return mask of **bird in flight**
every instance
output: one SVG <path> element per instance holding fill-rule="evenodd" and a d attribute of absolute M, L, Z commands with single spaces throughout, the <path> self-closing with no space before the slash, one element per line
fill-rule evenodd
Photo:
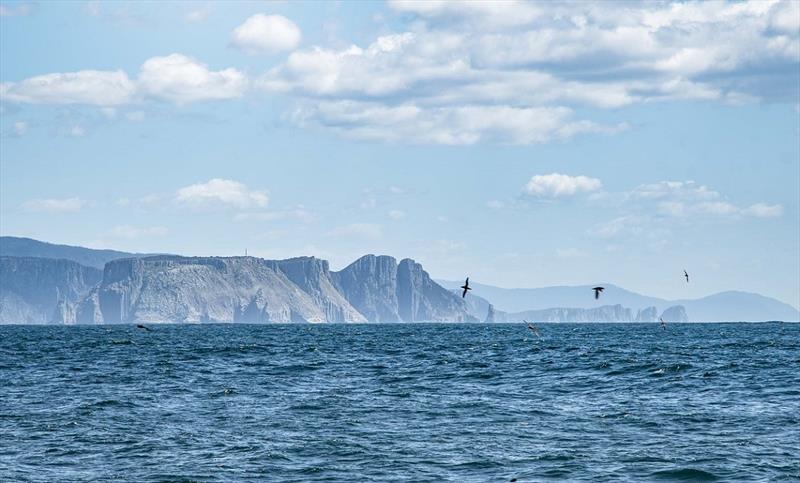
<path fill-rule="evenodd" d="M 687 271 L 685 269 L 684 272 L 685 278 L 687 283 L 689 283 L 689 276 Z"/>
<path fill-rule="evenodd" d="M 604 292 L 604 287 L 599 286 L 592 288 L 595 294 L 595 299 L 599 299 L 600 294 L 603 290 Z"/>
<path fill-rule="evenodd" d="M 525 320 L 522 321 L 528 324 L 527 325 L 528 329 L 532 331 L 537 337 L 541 337 L 539 332 L 536 326 L 530 323 Z"/>
<path fill-rule="evenodd" d="M 666 322 L 662 319 L 664 318 L 659 318 L 661 326 L 662 329 L 666 330 Z"/>
<path fill-rule="evenodd" d="M 143 325 L 139 324 L 137 324 L 137 328 L 146 330 L 147 331 L 151 331 L 151 329 Z"/>
<path fill-rule="evenodd" d="M 462 296 L 462 298 L 464 298 L 467 292 L 467 291 L 472 290 L 469 286 L 469 277 L 467 277 L 464 285 L 459 288 L 462 288 L 463 289 Z"/>

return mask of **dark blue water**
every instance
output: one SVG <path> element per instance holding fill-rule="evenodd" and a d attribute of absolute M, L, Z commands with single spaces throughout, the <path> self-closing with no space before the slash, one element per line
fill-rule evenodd
<path fill-rule="evenodd" d="M 550 479 L 609 481 L 678 480 L 783 481 L 800 479 L 800 324 L 672 324 L 664 332 L 655 324 L 543 324 L 539 340 L 522 325 L 154 325 L 151 333 L 129 326 L 44 327 L 0 326 L 0 481 L 155 480 L 215 481 L 250 480 L 289 481 L 538 481 Z"/>

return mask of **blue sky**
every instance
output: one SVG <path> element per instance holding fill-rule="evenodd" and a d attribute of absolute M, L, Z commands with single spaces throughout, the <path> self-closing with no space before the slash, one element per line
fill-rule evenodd
<path fill-rule="evenodd" d="M 673 298 L 696 297 L 727 289 L 755 291 L 800 307 L 800 2 L 673 3 L 591 3 L 225 2 L 134 3 L 2 1 L 0 11 L 0 233 L 56 242 L 146 252 L 225 255 L 249 254 L 273 258 L 313 254 L 330 260 L 336 270 L 366 252 L 415 258 L 436 278 L 463 278 L 508 287 L 609 282 L 652 295 Z M 681 282 L 684 267 L 694 276 L 690 285 Z"/>

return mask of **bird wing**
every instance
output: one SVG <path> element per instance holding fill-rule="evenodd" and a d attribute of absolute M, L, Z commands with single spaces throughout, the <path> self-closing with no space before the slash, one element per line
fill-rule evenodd
<path fill-rule="evenodd" d="M 462 293 L 462 298 L 465 298 L 465 296 L 467 292 L 467 290 L 468 290 L 466 286 L 465 287 L 461 287 L 464 289 Z"/>

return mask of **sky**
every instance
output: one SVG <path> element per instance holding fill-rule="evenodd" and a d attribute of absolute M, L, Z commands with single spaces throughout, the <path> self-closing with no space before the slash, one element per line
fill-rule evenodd
<path fill-rule="evenodd" d="M 695 298 L 725 290 L 757 291 L 800 308 L 800 2 L 785 1 L 661 3 L 390 2 L 0 2 L 0 233 L 60 243 L 131 251 L 223 256 L 248 254 L 272 259 L 314 254 L 339 269 L 366 253 L 414 258 L 434 277 L 512 287 L 613 283 L 645 294 L 667 298 Z"/>

